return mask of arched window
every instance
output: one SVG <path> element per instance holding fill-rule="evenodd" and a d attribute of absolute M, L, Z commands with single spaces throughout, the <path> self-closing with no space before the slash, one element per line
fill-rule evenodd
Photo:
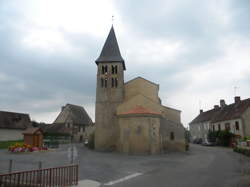
<path fill-rule="evenodd" d="M 103 89 L 104 85 L 104 80 L 105 79 L 101 78 L 101 86 Z"/>
<path fill-rule="evenodd" d="M 104 68 L 104 73 L 107 74 L 108 72 L 108 68 L 107 64 Z"/>
<path fill-rule="evenodd" d="M 111 79 L 111 83 L 112 89 L 114 87 L 115 83 L 114 78 Z"/>
<path fill-rule="evenodd" d="M 117 65 L 113 65 L 111 66 L 112 74 L 117 74 Z"/>
<path fill-rule="evenodd" d="M 118 79 L 116 78 L 114 80 L 115 86 L 117 89 L 118 85 Z"/>
<path fill-rule="evenodd" d="M 104 83 L 104 87 L 107 88 L 107 82 L 108 82 L 107 78 L 105 78 Z"/>
<path fill-rule="evenodd" d="M 174 140 L 175 139 L 174 134 L 174 132 L 171 132 L 170 135 L 170 140 Z"/>

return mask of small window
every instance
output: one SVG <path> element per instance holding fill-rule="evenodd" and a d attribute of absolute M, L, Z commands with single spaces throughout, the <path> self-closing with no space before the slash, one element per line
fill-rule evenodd
<path fill-rule="evenodd" d="M 114 83 L 114 78 L 111 79 L 111 84 L 112 88 L 113 88 L 115 84 Z"/>
<path fill-rule="evenodd" d="M 106 67 L 102 66 L 102 74 L 106 73 L 105 72 L 105 68 Z"/>
<path fill-rule="evenodd" d="M 237 120 L 235 123 L 235 129 L 238 130 L 239 130 L 239 122 Z"/>
<path fill-rule="evenodd" d="M 101 78 L 101 86 L 103 89 L 104 85 L 104 80 L 105 79 Z"/>
<path fill-rule="evenodd" d="M 215 125 L 212 125 L 212 131 L 215 131 Z"/>
<path fill-rule="evenodd" d="M 118 85 L 118 79 L 116 78 L 114 80 L 115 86 L 117 89 Z"/>
<path fill-rule="evenodd" d="M 218 126 L 218 130 L 221 131 L 221 127 L 219 123 Z"/>
<path fill-rule="evenodd" d="M 174 134 L 174 132 L 171 132 L 170 135 L 170 140 L 174 140 L 175 139 Z"/>
<path fill-rule="evenodd" d="M 112 74 L 117 74 L 117 66 L 115 65 L 114 67 L 113 65 L 111 66 Z"/>
<path fill-rule="evenodd" d="M 104 73 L 107 74 L 108 72 L 108 66 L 106 65 L 104 69 Z"/>
<path fill-rule="evenodd" d="M 104 87 L 107 88 L 107 81 L 108 83 L 107 77 L 104 81 Z"/>

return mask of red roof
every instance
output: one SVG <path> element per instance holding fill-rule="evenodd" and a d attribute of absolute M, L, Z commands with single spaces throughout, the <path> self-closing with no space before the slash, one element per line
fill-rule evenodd
<path fill-rule="evenodd" d="M 129 111 L 124 113 L 120 113 L 121 115 L 136 114 L 149 114 L 160 115 L 161 113 L 156 112 L 152 111 L 149 109 L 145 108 L 141 106 L 137 106 L 133 109 L 129 110 Z"/>

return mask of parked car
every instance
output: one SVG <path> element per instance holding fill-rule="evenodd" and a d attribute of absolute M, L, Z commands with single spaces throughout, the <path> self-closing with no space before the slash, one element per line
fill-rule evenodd
<path fill-rule="evenodd" d="M 202 145 L 207 146 L 211 146 L 215 145 L 215 141 L 213 141 L 209 139 L 205 138 L 207 139 L 204 139 L 203 143 L 202 141 Z"/>
<path fill-rule="evenodd" d="M 202 142 L 202 138 L 197 138 L 192 142 L 196 144 L 201 144 Z"/>

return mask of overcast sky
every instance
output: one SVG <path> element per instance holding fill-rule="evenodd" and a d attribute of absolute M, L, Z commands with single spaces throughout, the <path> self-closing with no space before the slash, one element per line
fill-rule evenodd
<path fill-rule="evenodd" d="M 234 86 L 237 86 L 236 95 L 240 95 L 243 100 L 250 97 L 250 0 L 211 0 L 207 1 L 193 0 L 160 0 L 156 1 L 142 0 L 44 0 L 0 0 L 0 110 L 29 113 L 33 120 L 51 123 L 59 113 L 61 106 L 70 103 L 84 106 L 94 121 L 96 70 L 95 60 L 100 53 L 109 31 L 112 23 L 111 18 L 114 14 L 114 26 L 121 53 L 125 61 L 127 69 L 124 76 L 126 81 L 138 76 L 141 76 L 156 83 L 160 84 L 160 96 L 164 105 L 176 108 L 182 111 L 182 121 L 185 126 L 199 113 L 200 107 L 205 110 L 211 109 L 221 99 L 225 99 L 227 104 L 233 103 Z"/>

